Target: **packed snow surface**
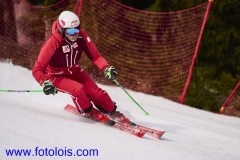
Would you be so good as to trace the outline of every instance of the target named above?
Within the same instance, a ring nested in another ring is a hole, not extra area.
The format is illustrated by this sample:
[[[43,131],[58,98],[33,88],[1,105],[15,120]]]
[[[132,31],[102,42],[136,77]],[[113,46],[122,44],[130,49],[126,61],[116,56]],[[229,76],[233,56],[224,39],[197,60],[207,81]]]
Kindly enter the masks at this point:
[[[103,89],[107,91],[111,97],[117,104],[119,110],[136,123],[157,129],[167,131],[159,141],[146,135],[144,138],[139,138],[124,132],[90,120],[63,110],[66,104],[73,104],[70,95],[61,93],[54,96],[52,95],[46,96],[43,92],[33,93],[0,92],[0,160],[14,159],[18,160],[41,159],[89,159],[112,160],[199,160],[240,160],[240,119],[235,117],[225,116],[193,108],[189,106],[176,103],[158,96],[153,96],[128,90],[129,94],[147,111],[149,112],[150,116],[146,116],[142,110],[136,105],[120,87],[116,86],[109,86],[98,84]],[[35,80],[32,76],[31,71],[25,68],[5,63],[0,63],[0,90],[42,90],[41,86]],[[31,150],[31,154],[18,156],[14,155],[6,155],[8,150]],[[119,74],[123,74],[120,70]]]

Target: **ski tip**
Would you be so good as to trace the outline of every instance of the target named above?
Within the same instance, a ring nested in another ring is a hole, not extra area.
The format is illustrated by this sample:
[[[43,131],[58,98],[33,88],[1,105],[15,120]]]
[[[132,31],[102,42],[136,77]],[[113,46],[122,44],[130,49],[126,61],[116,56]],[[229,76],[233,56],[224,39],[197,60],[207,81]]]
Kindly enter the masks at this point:
[[[150,113],[146,112],[146,116],[149,116],[149,114]]]
[[[79,114],[79,113],[76,107],[73,106],[69,104],[67,104],[64,109],[64,110],[75,114]]]
[[[160,140],[162,136],[165,132],[166,131],[162,131],[162,133],[159,138]]]

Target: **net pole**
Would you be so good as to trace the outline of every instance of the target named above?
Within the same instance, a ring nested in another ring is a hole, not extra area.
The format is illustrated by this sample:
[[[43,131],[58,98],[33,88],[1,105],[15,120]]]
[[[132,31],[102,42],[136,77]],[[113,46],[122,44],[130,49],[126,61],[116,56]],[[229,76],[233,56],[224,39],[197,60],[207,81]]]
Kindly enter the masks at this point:
[[[206,11],[203,22],[201,28],[199,36],[197,42],[196,47],[195,49],[193,58],[191,64],[189,72],[186,83],[185,84],[182,94],[180,98],[180,103],[184,104],[184,102],[186,95],[187,90],[190,83],[191,78],[192,74],[195,61],[197,56],[201,41],[203,33],[208,17],[213,0],[209,0],[208,3]]]
[[[238,83],[231,93],[226,100],[220,109],[218,113],[221,114],[222,114],[226,106],[230,100],[233,96],[236,91],[240,85],[240,82],[238,82]]]
[[[81,16],[82,6],[84,0],[79,0],[79,6],[77,14],[79,18]]]

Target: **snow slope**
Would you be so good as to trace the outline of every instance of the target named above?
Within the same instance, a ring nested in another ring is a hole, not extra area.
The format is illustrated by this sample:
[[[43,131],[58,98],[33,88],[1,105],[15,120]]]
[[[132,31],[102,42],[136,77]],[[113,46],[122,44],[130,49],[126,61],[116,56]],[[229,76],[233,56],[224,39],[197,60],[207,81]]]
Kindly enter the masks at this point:
[[[26,93],[0,92],[0,160],[15,159],[52,159],[74,159],[129,160],[191,160],[240,160],[240,120],[239,118],[220,115],[200,110],[184,105],[179,104],[162,98],[128,90],[131,95],[144,109],[150,113],[150,116],[145,116],[144,112],[126,95],[121,88],[117,87],[102,85],[98,84],[109,93],[113,100],[117,102],[119,110],[135,122],[144,125],[154,128],[167,131],[159,141],[147,136],[142,139],[112,128],[67,112],[63,110],[66,104],[73,104],[69,95],[60,93],[54,96],[52,95],[47,96],[42,93]],[[27,90],[41,88],[31,75],[31,71],[21,67],[4,63],[0,63],[0,89]],[[54,155],[54,149],[61,150],[63,154],[70,149],[74,151],[85,148],[88,152],[92,149],[97,149],[98,153],[94,155],[77,157],[72,154],[72,156],[58,156]],[[26,156],[6,156],[6,149],[27,149],[32,150],[30,157]],[[37,146],[39,156],[34,155]],[[43,155],[47,148],[49,155]]]

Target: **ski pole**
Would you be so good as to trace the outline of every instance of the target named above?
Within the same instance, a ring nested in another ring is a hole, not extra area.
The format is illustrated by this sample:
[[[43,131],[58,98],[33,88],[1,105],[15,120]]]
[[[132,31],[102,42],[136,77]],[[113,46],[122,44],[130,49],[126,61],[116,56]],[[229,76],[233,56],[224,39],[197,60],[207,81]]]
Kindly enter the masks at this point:
[[[0,92],[43,92],[43,90],[0,90]]]
[[[148,117],[149,115],[149,113],[144,110],[131,96],[123,87],[116,79],[112,81],[114,81],[118,86],[120,86],[131,99],[143,110]]]

